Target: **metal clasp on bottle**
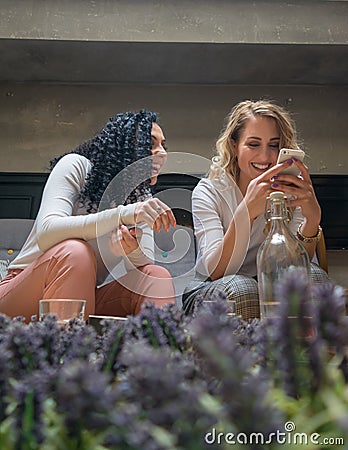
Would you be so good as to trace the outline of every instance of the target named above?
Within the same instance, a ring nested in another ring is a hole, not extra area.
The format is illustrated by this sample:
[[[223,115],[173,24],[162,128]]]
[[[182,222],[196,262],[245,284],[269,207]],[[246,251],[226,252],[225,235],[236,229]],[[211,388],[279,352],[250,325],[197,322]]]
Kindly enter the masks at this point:
[[[267,234],[270,228],[270,213],[271,215],[270,206],[270,197],[269,195],[266,199],[264,213],[264,217],[266,222],[265,226],[264,231]],[[283,195],[286,202],[287,216],[287,220],[286,218],[287,224],[291,222],[293,218],[293,209],[291,205],[291,203],[287,196]]]

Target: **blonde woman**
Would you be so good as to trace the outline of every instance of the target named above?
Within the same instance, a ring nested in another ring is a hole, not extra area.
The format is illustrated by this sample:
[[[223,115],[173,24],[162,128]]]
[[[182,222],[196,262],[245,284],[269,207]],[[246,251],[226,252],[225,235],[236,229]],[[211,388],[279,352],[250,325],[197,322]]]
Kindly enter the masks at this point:
[[[277,165],[277,159],[280,148],[298,148],[295,126],[288,112],[271,101],[252,101],[246,100],[234,106],[227,118],[225,126],[216,144],[217,154],[213,160],[208,178],[201,179],[192,194],[192,207],[198,252],[196,268],[198,280],[193,281],[183,296],[183,306],[186,312],[191,312],[198,297],[220,292],[225,293],[230,300],[236,300],[237,312],[245,318],[259,317],[256,258],[258,248],[265,238],[264,230],[265,226],[264,213],[266,199],[272,191],[284,191],[291,200],[293,219],[290,226],[293,234],[307,238],[308,243],[303,242],[311,260],[314,255],[317,240],[320,232],[321,210],[315,194],[307,168],[302,162],[294,159]],[[289,164],[295,164],[301,172],[301,177],[279,174]],[[312,275],[318,281],[327,279],[326,273],[312,263]]]

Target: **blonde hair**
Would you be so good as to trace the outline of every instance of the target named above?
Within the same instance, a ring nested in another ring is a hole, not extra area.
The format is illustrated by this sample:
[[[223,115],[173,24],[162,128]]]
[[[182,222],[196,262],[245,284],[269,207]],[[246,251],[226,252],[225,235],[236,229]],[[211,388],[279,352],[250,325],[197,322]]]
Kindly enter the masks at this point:
[[[295,125],[288,112],[284,109],[271,101],[262,100],[256,101],[247,100],[239,103],[233,107],[226,119],[224,127],[216,143],[217,156],[212,157],[212,163],[209,174],[209,179],[217,179],[223,177],[227,172],[237,183],[239,176],[239,168],[237,160],[235,148],[232,141],[238,142],[241,134],[246,125],[248,119],[259,116],[272,118],[276,121],[280,134],[280,148],[298,148]]]

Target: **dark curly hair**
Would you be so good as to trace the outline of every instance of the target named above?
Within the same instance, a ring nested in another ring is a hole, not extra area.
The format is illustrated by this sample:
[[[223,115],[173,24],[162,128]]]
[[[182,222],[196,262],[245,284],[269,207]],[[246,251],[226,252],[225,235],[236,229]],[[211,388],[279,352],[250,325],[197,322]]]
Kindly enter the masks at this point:
[[[51,160],[50,165],[51,170],[61,158],[67,154],[76,153],[84,156],[92,162],[92,168],[86,179],[86,183],[80,194],[80,205],[87,207],[87,212],[96,212],[101,206],[101,200],[111,206],[119,204],[127,204],[142,201],[151,196],[150,178],[151,174],[151,157],[152,141],[151,137],[152,123],[157,122],[158,114],[143,109],[138,112],[129,112],[117,114],[114,118],[110,119],[98,134],[93,138],[80,145],[75,149]],[[126,169],[136,161],[141,162],[136,165],[136,170]],[[110,183],[118,173],[117,186]],[[128,186],[136,187],[130,192],[126,190]]]

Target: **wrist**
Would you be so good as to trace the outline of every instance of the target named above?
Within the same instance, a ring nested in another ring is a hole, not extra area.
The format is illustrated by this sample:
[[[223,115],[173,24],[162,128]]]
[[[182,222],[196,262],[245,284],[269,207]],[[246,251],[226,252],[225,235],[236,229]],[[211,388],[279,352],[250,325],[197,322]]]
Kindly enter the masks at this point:
[[[119,205],[118,207],[120,212],[119,217],[119,223],[122,225],[129,226],[133,225],[137,222],[138,212],[139,203],[132,203],[134,204],[123,205]]]
[[[308,243],[316,242],[321,238],[322,230],[322,229],[320,225],[318,225],[315,234],[306,235],[304,231],[303,233],[302,226],[303,228],[303,223],[301,223],[298,228],[297,233],[297,237],[301,242]]]

